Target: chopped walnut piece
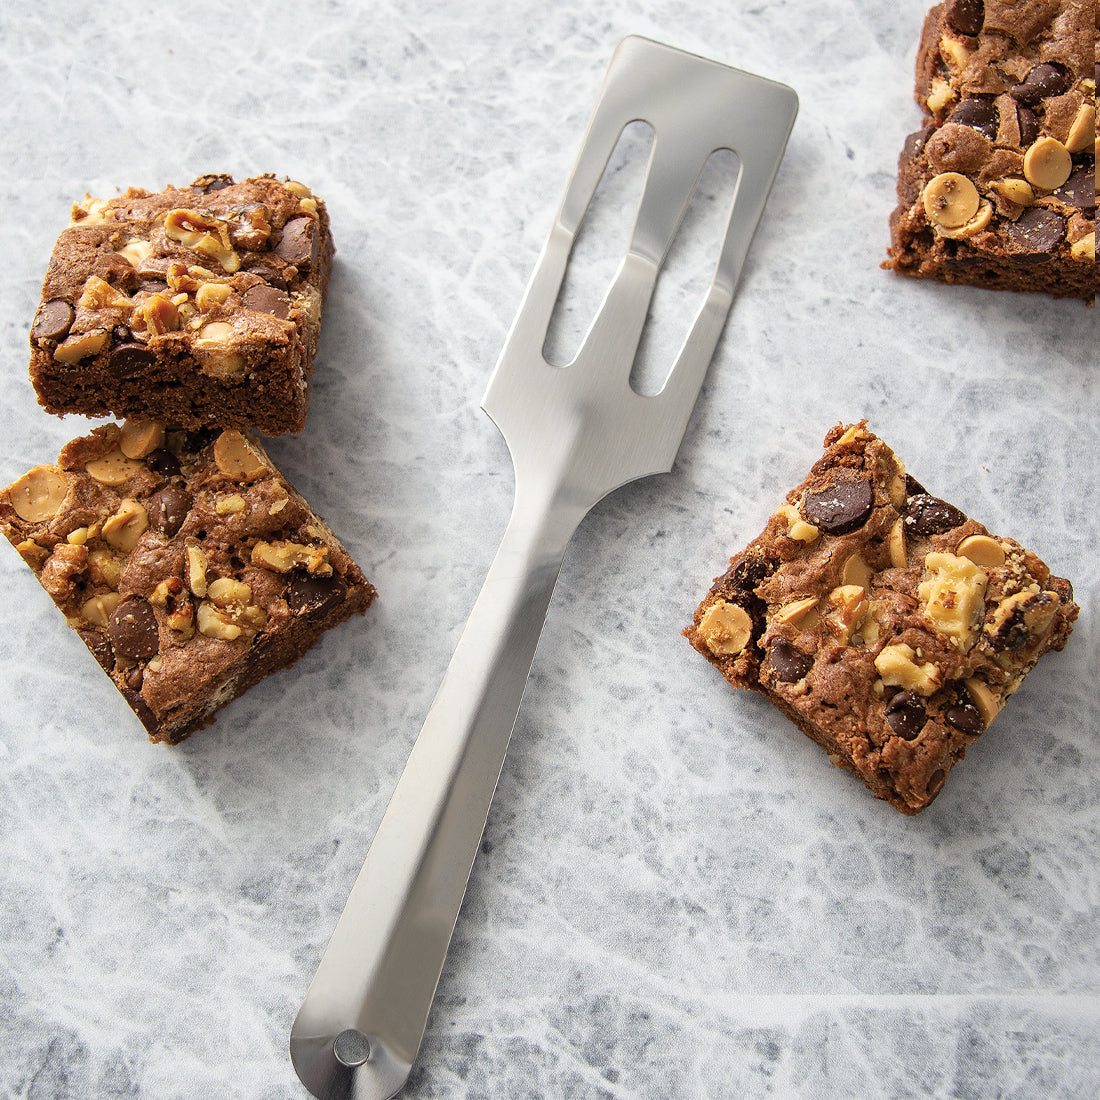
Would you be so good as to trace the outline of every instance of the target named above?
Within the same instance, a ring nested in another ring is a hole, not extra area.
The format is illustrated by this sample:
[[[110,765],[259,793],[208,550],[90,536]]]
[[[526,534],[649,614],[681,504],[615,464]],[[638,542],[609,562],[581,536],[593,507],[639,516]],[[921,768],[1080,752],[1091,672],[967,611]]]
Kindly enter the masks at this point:
[[[252,564],[268,568],[281,573],[286,573],[297,567],[304,567],[309,573],[322,576],[331,574],[332,568],[328,561],[328,547],[324,545],[304,545],[282,541],[276,543],[260,542],[254,547],[251,556]]]

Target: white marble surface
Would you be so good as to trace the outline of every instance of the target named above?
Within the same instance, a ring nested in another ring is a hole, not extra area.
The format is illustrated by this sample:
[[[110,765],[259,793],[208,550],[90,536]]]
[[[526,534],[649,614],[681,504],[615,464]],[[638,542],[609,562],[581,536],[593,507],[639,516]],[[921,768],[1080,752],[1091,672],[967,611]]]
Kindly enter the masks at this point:
[[[1083,305],[910,283],[881,270],[897,149],[918,118],[910,95],[912,58],[926,2],[774,4],[610,1],[433,3],[86,4],[8,0],[0,14],[2,428],[0,478],[5,485],[85,428],[39,411],[27,378],[27,333],[50,248],[74,198],[132,184],[155,188],[215,170],[300,177],[328,200],[339,251],[307,430],[272,444],[272,455],[339,533],[382,592],[372,612],[224,711],[215,726],[175,750],[153,745],[13,552],[0,548],[0,1096],[303,1099],[286,1051],[290,1024],[448,660],[507,518],[513,485],[507,451],[477,403],[550,222],[611,48],[626,33],[646,34],[794,85],[802,110],[716,360],[673,473],[623,489],[591,514],[570,548],[409,1096],[413,1098],[1080,1097],[1100,1093],[1100,760],[1097,317]],[[1035,550],[1074,583],[1083,614],[1068,649],[1040,667],[924,816],[908,820],[876,801],[766,705],[731,691],[678,635],[709,582],[814,459],[830,425],[866,416],[927,486]]]

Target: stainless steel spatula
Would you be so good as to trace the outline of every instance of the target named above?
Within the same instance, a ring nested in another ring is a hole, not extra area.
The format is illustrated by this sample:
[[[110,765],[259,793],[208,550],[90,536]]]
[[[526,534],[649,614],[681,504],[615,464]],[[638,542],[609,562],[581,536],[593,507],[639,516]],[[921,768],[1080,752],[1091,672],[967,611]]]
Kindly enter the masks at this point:
[[[320,1100],[386,1100],[403,1087],[417,1053],[566,548],[583,517],[604,495],[633,479],[670,470],[730,307],[739,275],[797,113],[797,96],[785,86],[641,38],[629,36],[615,51],[557,216],[482,403],[508,443],[516,473],[515,504],[503,541],[292,1029],[289,1050],[302,1083]],[[718,149],[732,149],[740,162],[735,194],[713,282],[662,392],[645,397],[631,389],[629,378],[659,272],[707,158]],[[544,342],[578,229],[623,129],[639,119],[654,127],[652,152],[629,249],[576,359],[565,368],[550,366],[543,357]]]

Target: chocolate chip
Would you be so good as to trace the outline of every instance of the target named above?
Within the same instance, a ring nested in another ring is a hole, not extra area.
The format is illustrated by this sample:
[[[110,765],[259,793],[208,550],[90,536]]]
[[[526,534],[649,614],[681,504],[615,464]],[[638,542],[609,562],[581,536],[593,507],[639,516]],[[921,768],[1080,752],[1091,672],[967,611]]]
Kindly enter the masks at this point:
[[[109,364],[112,370],[121,377],[125,377],[140,373],[148,368],[155,360],[154,354],[144,345],[138,342],[125,342],[115,346],[111,351],[109,358]]]
[[[74,311],[69,302],[59,299],[53,299],[40,305],[35,315],[31,333],[32,338],[37,341],[46,340],[60,341],[67,335],[74,318]]]
[[[870,481],[866,477],[838,474],[829,485],[824,488],[807,493],[802,510],[807,521],[830,534],[842,534],[855,529],[864,524],[870,515],[874,502],[873,489]]]
[[[919,493],[908,499],[903,517],[905,529],[913,534],[925,536],[943,533],[966,522],[965,514],[950,504],[927,493]]]
[[[1024,210],[1015,222],[1010,222],[1008,226],[1008,235],[1011,243],[1018,251],[1041,257],[1051,253],[1065,237],[1065,224],[1063,218],[1055,212],[1041,207],[1032,206]]]
[[[946,8],[946,20],[950,27],[960,34],[971,36],[977,36],[981,31],[984,24],[984,0],[948,0]]]
[[[984,724],[978,709],[968,698],[961,698],[944,712],[944,720],[953,727],[964,733],[977,734],[983,732]]]
[[[927,785],[926,790],[931,799],[935,798],[943,788],[946,778],[947,772],[942,768],[938,768],[931,776]]]
[[[151,471],[166,478],[181,475],[182,469],[179,458],[169,450],[162,448],[157,448],[145,457],[146,464]]]
[[[801,652],[783,638],[776,638],[769,647],[769,660],[779,682],[793,683],[803,678],[813,666],[813,658]]]
[[[927,721],[926,707],[920,697],[910,692],[902,691],[894,695],[885,708],[885,718],[894,734],[908,741],[914,740],[920,733]]]
[[[295,266],[302,275],[306,274],[316,258],[318,241],[314,220],[308,217],[299,217],[291,220],[283,227],[282,236],[274,251],[284,261]]]
[[[257,284],[246,292],[243,297],[243,302],[246,307],[252,310],[273,315],[279,319],[284,320],[289,319],[290,305],[290,298],[284,291],[272,286],[261,284]]]
[[[1081,167],[1075,170],[1064,184],[1054,192],[1054,196],[1066,204],[1091,213],[1095,211],[1096,196],[1094,170]]]
[[[179,485],[170,483],[159,490],[149,501],[148,513],[151,526],[166,538],[173,538],[180,530],[192,505],[192,499],[189,493]]]
[[[997,137],[999,125],[999,115],[995,102],[984,98],[976,97],[965,99],[951,112],[946,121],[968,126],[978,131],[992,141]]]
[[[141,596],[129,596],[122,600],[111,615],[108,622],[108,630],[115,652],[122,657],[138,660],[147,660],[155,656],[159,648],[159,633],[155,614],[150,604]]]
[[[1026,148],[1033,144],[1039,136],[1041,131],[1041,126],[1038,116],[1027,107],[1020,105],[1017,109],[1018,126],[1020,133],[1020,141],[1022,146]]]
[[[1009,94],[1019,102],[1031,105],[1039,103],[1042,99],[1060,95],[1068,86],[1068,76],[1058,65],[1044,62],[1033,67],[1024,82],[1011,87]]]
[[[220,173],[218,174],[207,174],[194,181],[191,185],[191,190],[206,194],[221,190],[232,185],[234,181],[230,175]]]
[[[285,596],[288,606],[294,613],[304,615],[323,615],[344,601],[347,591],[347,584],[338,576],[320,577],[298,574],[291,581],[286,591]]]
[[[82,629],[77,632],[102,668],[109,673],[114,669],[114,654],[109,638],[99,631],[95,630]]]

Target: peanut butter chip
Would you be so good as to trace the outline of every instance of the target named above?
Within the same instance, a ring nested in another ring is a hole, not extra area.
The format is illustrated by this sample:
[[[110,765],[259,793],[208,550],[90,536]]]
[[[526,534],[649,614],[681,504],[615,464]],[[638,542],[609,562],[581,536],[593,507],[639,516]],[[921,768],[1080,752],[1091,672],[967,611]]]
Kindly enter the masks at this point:
[[[266,472],[267,468],[256,451],[237,429],[230,429],[223,432],[214,443],[214,456],[216,464],[221,473],[235,480],[249,480]]]
[[[67,491],[66,479],[56,467],[38,465],[12,485],[9,492],[12,505],[18,515],[27,522],[37,523],[55,517],[63,502]]]
[[[1023,165],[1025,178],[1033,185],[1048,190],[1054,190],[1066,182],[1072,172],[1072,160],[1069,150],[1056,139],[1048,136],[1039,138],[1025,153]]]
[[[968,559],[975,564],[983,568],[995,568],[1004,564],[1006,557],[1004,549],[997,540],[987,535],[976,534],[967,537],[959,545],[957,549],[958,556]]]
[[[146,469],[144,464],[128,457],[119,449],[115,448],[100,458],[88,462],[85,467],[88,475],[102,484],[113,487],[120,486]]]
[[[1084,151],[1095,142],[1096,122],[1095,106],[1085,102],[1080,108],[1070,129],[1066,142],[1066,148],[1071,153],[1079,153]]]
[[[153,421],[139,420],[126,420],[122,427],[119,442],[120,449],[126,457],[136,460],[143,459],[153,451],[164,446],[165,434],[163,426]]]
[[[986,729],[1002,708],[1002,703],[987,684],[975,678],[969,678],[964,681],[966,689],[971,699],[978,710]]]
[[[718,601],[710,606],[704,614],[699,624],[699,630],[708,648],[715,656],[734,656],[742,652],[751,638],[752,624],[748,614],[741,606],[724,601]]]
[[[977,214],[980,203],[977,187],[966,177],[957,172],[946,172],[938,175],[927,183],[922,196],[923,205],[929,220],[941,227],[953,229],[963,226]]]
[[[842,585],[852,585],[868,589],[873,572],[871,568],[857,552],[847,558],[842,567],[840,577]]]

